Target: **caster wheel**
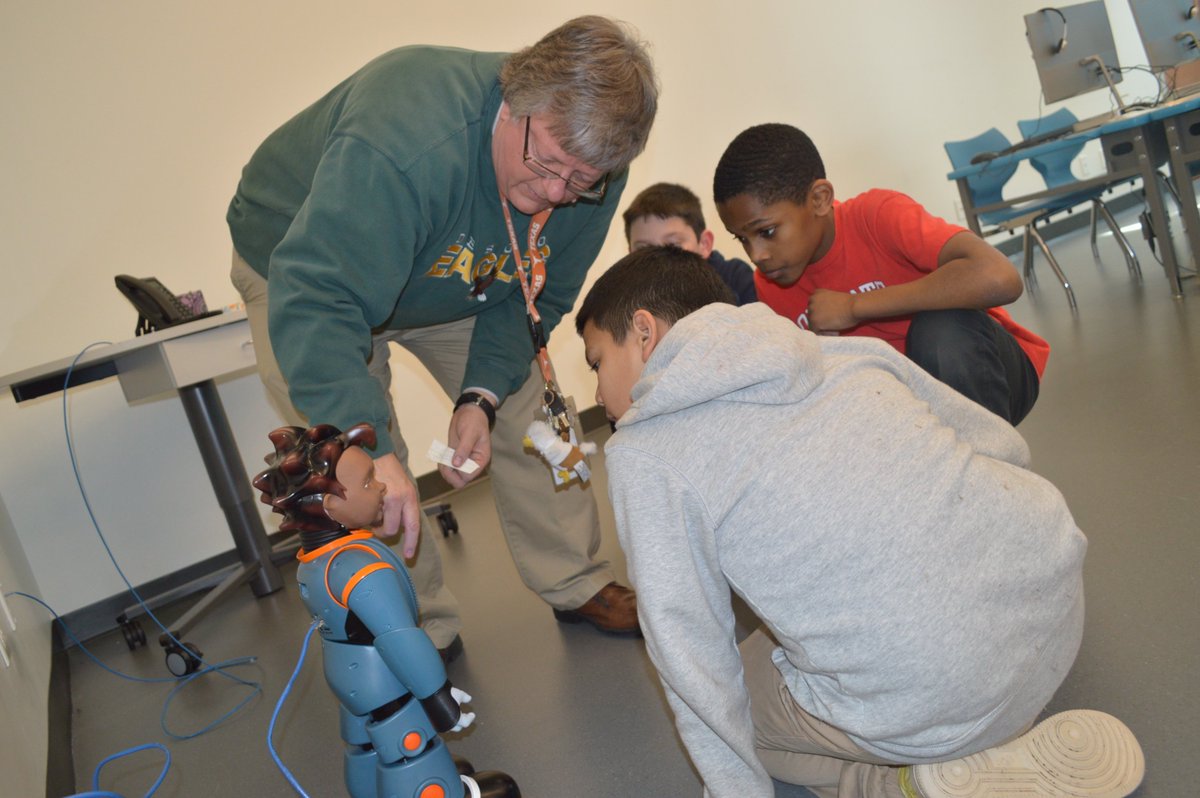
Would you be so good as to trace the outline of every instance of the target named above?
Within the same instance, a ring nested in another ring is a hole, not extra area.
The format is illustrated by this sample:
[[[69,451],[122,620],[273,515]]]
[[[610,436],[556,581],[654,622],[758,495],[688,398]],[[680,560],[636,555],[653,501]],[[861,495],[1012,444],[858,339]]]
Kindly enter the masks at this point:
[[[452,511],[447,509],[437,514],[437,520],[442,532],[444,538],[448,538],[450,534],[458,534],[459,528],[457,520]]]
[[[146,644],[146,636],[144,630],[139,621],[129,619],[123,614],[116,619],[119,625],[126,644],[130,651],[136,650],[137,648]]]
[[[202,663],[203,654],[197,647],[192,644],[184,642],[182,646],[172,642],[166,646],[165,660],[167,669],[176,677],[182,677],[197,671]]]

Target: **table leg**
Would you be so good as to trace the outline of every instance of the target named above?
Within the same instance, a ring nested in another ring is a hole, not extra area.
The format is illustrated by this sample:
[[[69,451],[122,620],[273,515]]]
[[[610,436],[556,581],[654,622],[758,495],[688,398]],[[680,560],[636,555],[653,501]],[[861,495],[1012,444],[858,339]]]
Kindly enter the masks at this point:
[[[179,394],[218,501],[226,517],[242,564],[255,566],[256,572],[249,580],[254,595],[262,596],[275,592],[283,586],[281,574],[271,558],[272,553],[242,461],[214,381],[207,380],[179,389]]]
[[[1189,244],[1193,266],[1197,265],[1200,254],[1200,211],[1197,206],[1192,177],[1188,164],[1184,157],[1183,150],[1178,128],[1179,118],[1173,117],[1165,120],[1165,129],[1167,145],[1169,155],[1170,177],[1180,204],[1180,212]],[[1176,296],[1182,296],[1182,285],[1177,272],[1176,277]]]
[[[1161,186],[1159,185],[1156,166],[1147,146],[1145,127],[1131,140],[1141,173],[1143,187],[1150,209],[1151,224],[1162,254],[1163,263],[1175,297],[1182,297],[1182,285]]]

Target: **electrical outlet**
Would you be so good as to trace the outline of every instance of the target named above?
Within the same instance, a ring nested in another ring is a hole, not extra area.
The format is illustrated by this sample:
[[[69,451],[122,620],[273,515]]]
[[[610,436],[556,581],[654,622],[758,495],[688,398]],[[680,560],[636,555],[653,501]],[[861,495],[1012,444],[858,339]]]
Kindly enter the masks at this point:
[[[3,591],[3,585],[0,585],[0,614],[7,625],[8,630],[11,632],[16,632],[16,624],[8,604]]]
[[[11,659],[8,640],[4,633],[0,630],[0,664],[5,668],[9,668],[11,665]]]

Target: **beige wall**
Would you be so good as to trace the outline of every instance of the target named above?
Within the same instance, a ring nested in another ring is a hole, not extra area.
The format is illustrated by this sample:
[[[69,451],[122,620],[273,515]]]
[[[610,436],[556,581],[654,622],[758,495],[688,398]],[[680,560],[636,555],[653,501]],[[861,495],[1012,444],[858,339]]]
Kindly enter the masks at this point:
[[[156,275],[175,291],[202,289],[213,307],[237,300],[226,279],[230,247],[223,214],[242,165],[266,133],[365,61],[398,44],[426,42],[495,50],[519,47],[580,10],[577,3],[548,0],[528,14],[511,5],[468,1],[453,6],[377,0],[287,0],[93,3],[47,0],[5,4],[0,12],[0,94],[5,100],[0,146],[3,160],[0,219],[7,290],[0,293],[0,375],[73,354],[93,341],[130,338],[135,314],[111,283],[113,274]],[[839,197],[878,185],[904,190],[951,219],[956,197],[941,144],[996,124],[1015,138],[1015,120],[1039,114],[1039,89],[1020,19],[1042,0],[997,3],[944,0],[821,2],[782,0],[659,2],[605,0],[587,9],[633,22],[652,46],[663,87],[660,115],[647,152],[634,165],[627,196],[658,179],[684,182],[708,198],[713,166],[729,140],[748,124],[781,120],[806,128],[822,150]],[[161,400],[128,407],[113,380],[71,392],[70,415],[82,472],[100,523],[133,582],[140,583],[231,547],[178,402]],[[47,600],[64,613],[121,590],[73,487],[57,397],[19,406],[4,396],[0,410],[9,450],[23,453],[0,464],[0,488]],[[398,367],[397,388],[413,452],[444,433],[449,405],[418,368]],[[266,432],[277,423],[252,375],[221,386],[248,470],[261,463]],[[562,382],[585,408],[594,388],[568,319],[550,346]],[[1144,62],[1123,0],[1108,2],[1126,65]],[[621,229],[613,227],[595,272],[624,254]],[[1081,117],[1107,109],[1108,97],[1098,93],[1069,103]],[[720,230],[717,247],[734,256],[739,248]],[[710,225],[719,222],[706,198]]]
[[[0,717],[5,721],[0,726],[0,771],[3,775],[5,795],[34,796],[43,794],[45,789],[48,735],[47,701],[50,669],[50,616],[42,608],[22,597],[12,597],[7,600],[17,626],[14,634],[0,613],[0,629],[8,641],[12,665],[6,668],[0,667]],[[17,591],[38,596],[39,589],[3,503],[0,498],[0,593]]]

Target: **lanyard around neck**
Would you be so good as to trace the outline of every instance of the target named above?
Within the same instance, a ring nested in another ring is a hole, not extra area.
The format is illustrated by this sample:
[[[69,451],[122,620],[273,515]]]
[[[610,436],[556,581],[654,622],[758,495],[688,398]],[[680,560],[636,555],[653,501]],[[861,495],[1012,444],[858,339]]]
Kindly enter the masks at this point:
[[[500,200],[521,289],[525,300],[528,326],[541,373],[545,383],[543,398],[543,407],[553,426],[565,441],[570,432],[570,421],[565,400],[557,384],[547,348],[547,338],[534,302],[546,284],[546,263],[538,247],[538,239],[548,220],[553,209],[549,208],[534,215],[530,223],[527,240],[529,270],[527,274],[509,207],[509,202],[501,191]]]
[[[542,327],[540,315],[536,309],[535,300],[544,287],[546,279],[546,263],[538,247],[538,239],[548,220],[553,209],[549,208],[538,213],[531,219],[527,239],[529,267],[527,272],[515,230],[507,198],[501,192],[500,200],[520,286],[524,297],[531,336],[544,379],[549,383],[553,382],[553,373],[546,348],[546,337]]]

